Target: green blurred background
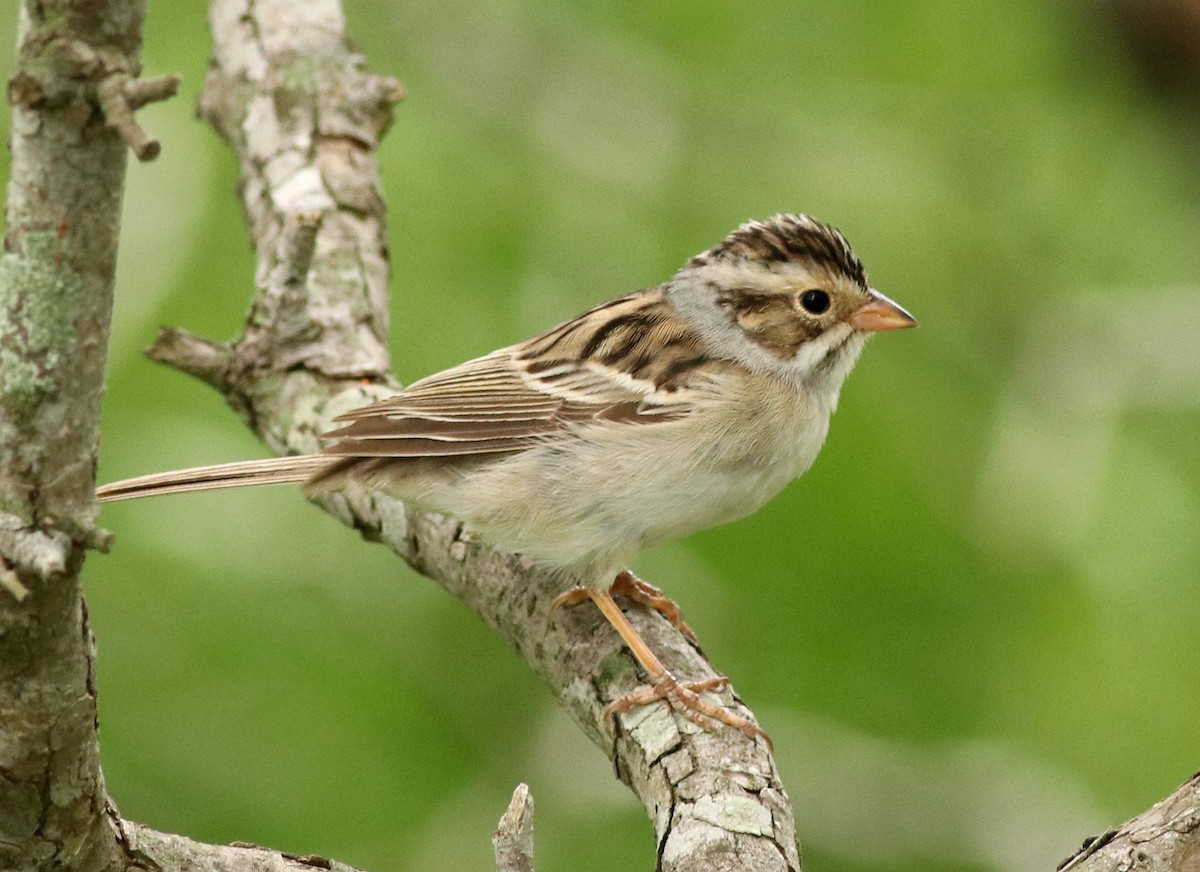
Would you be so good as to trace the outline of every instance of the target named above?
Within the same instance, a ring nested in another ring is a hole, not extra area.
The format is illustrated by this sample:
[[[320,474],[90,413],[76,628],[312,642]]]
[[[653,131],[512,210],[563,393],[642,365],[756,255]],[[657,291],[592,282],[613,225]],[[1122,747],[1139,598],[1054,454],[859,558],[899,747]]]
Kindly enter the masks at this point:
[[[976,0],[762,3],[521,0],[347,1],[349,25],[376,70],[402,78],[410,92],[380,153],[391,219],[394,365],[406,381],[518,339],[612,295],[656,283],[746,218],[806,210],[844,229],[879,287],[917,313],[922,330],[875,340],[845,389],[828,444],[813,470],[752,519],[646,553],[637,568],[680,600],[715,664],[730,675],[773,737],[812,872],[1050,869],[1084,838],[1160,799],[1200,765],[1200,584],[1200,321],[1197,156],[1176,102],[1156,98],[1095,3]],[[529,781],[536,801],[540,870],[652,869],[655,848],[644,812],[518,659],[455,600],[283,489],[174,497],[105,508],[103,522],[118,534],[113,553],[88,559],[85,583],[99,645],[103,760],[110,788],[128,817],[205,840],[247,840],[382,870],[491,870],[489,835],[516,782]],[[166,148],[159,162],[130,170],[100,472],[101,480],[264,454],[212,390],[139,356],[160,323],[226,339],[238,330],[254,277],[229,154],[192,112],[209,52],[203,4],[155,2],[146,28],[146,71],[184,74],[183,98],[142,112]],[[0,49],[10,70],[15,14],[0,14]]]

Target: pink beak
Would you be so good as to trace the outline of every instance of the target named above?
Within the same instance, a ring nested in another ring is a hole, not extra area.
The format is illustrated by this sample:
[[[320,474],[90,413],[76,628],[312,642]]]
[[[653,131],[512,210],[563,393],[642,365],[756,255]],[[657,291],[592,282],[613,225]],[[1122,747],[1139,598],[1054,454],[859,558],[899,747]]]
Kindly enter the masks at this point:
[[[874,289],[869,289],[869,302],[856,309],[844,321],[856,330],[863,332],[878,332],[913,328],[918,326],[917,320],[903,308]]]

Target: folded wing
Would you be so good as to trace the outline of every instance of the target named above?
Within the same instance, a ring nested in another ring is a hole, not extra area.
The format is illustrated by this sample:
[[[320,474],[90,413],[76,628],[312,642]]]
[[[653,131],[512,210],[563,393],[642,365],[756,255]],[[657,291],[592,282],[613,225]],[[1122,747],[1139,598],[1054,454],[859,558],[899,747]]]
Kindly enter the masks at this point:
[[[420,380],[391,398],[340,417],[347,425],[324,435],[333,441],[322,454],[349,457],[402,457],[501,454],[568,437],[581,425],[604,420],[648,425],[686,415],[709,376],[710,360],[703,355],[698,337],[679,324],[658,291],[645,291],[606,303],[537,337]]]

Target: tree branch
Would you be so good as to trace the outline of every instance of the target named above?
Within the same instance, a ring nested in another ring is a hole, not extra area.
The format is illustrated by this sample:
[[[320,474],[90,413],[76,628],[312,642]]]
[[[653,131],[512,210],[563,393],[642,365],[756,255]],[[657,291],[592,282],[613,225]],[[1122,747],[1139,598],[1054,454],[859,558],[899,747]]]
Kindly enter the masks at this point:
[[[161,144],[141,127],[134,115],[134,110],[151,102],[168,99],[177,93],[180,82],[179,76],[164,76],[148,80],[137,80],[124,73],[116,73],[107,77],[97,88],[99,105],[107,124],[116,131],[140,161],[151,161],[161,153]]]
[[[1081,849],[1060,864],[1056,872],[1149,872],[1161,869],[1195,872],[1200,869],[1200,771],[1168,797],[1120,826],[1088,840]]]
[[[230,845],[216,845],[194,841],[183,836],[162,833],[128,821],[121,821],[121,836],[130,860],[128,867],[129,872],[237,872],[357,872],[360,871],[337,861],[314,855],[296,855],[246,843],[234,843]]]
[[[527,785],[522,783],[515,789],[508,807],[501,818],[492,838],[498,872],[534,872],[533,825],[534,804]]]
[[[107,347],[126,145],[98,111],[99,91],[114,74],[132,78],[138,74],[144,0],[108,0],[84,4],[52,0],[26,1],[20,8],[17,71],[6,89],[13,110],[11,178],[7,194],[4,252],[0,262],[0,571],[4,579],[0,602],[0,867],[15,870],[55,868],[96,870],[124,868],[126,854],[115,836],[100,768],[93,668],[94,646],[77,577],[87,548],[105,546],[108,536],[95,528],[94,477],[100,400]]]

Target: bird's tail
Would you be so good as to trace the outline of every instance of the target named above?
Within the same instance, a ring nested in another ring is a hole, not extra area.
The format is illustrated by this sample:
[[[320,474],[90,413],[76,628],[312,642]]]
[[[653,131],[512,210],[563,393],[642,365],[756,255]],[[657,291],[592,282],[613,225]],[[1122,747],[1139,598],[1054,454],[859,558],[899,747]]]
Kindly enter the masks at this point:
[[[165,494],[271,484],[302,482],[337,459],[327,455],[315,454],[235,462],[152,474],[110,483],[97,488],[96,496],[99,502],[116,501]]]

